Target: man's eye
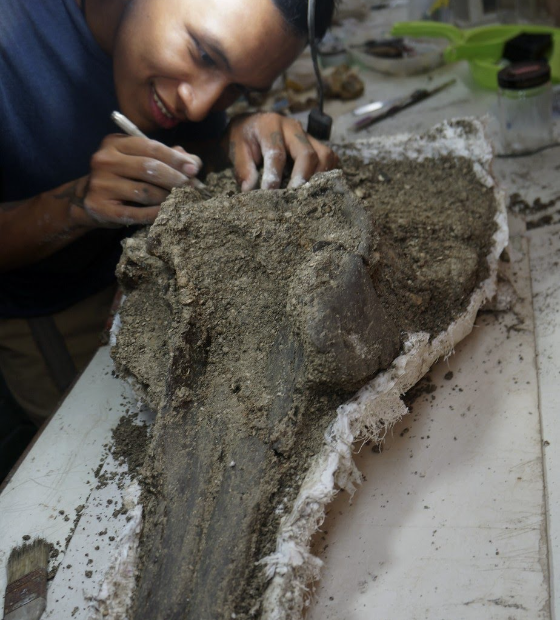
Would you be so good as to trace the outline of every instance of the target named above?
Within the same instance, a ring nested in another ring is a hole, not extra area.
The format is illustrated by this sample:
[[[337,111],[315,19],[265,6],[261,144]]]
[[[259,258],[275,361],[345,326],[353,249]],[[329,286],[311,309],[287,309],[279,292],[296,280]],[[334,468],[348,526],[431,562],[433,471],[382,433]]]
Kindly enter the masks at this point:
[[[206,52],[202,51],[200,54],[201,61],[206,65],[209,66],[213,66],[216,64],[215,63],[211,57]]]
[[[204,50],[200,44],[196,40],[196,45],[199,56],[201,63],[208,67],[212,67],[216,66],[216,64],[212,57]]]

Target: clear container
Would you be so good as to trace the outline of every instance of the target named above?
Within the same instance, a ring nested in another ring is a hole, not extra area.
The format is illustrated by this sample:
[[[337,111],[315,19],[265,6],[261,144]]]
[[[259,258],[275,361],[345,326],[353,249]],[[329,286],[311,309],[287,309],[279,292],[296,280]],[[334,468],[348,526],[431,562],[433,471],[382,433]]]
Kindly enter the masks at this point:
[[[545,61],[514,63],[505,68],[498,74],[499,92],[499,113],[501,140],[504,154],[513,154],[528,153],[549,145],[553,142],[552,123],[552,91],[550,79],[550,68]]]

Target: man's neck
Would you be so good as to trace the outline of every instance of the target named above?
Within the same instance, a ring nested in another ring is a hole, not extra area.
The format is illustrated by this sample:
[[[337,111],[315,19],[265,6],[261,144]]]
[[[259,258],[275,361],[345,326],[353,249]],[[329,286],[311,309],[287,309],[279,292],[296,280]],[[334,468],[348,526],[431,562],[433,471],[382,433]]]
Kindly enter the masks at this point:
[[[126,7],[130,0],[76,0],[76,2],[84,12],[87,24],[97,42],[103,51],[112,56],[115,38],[121,18]]]

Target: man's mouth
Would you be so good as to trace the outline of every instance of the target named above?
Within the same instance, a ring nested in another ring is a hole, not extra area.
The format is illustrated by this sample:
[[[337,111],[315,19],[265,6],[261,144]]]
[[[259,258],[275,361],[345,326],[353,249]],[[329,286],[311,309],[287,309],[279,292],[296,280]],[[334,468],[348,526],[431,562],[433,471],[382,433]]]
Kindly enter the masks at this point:
[[[154,87],[152,85],[152,92],[154,100],[158,108],[168,119],[173,120],[178,120],[173,115],[166,107],[158,95]]]

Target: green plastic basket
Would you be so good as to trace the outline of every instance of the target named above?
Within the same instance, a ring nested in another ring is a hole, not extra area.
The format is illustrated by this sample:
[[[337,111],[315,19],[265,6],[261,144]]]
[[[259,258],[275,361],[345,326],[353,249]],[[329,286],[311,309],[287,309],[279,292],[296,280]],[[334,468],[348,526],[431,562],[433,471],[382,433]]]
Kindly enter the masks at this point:
[[[551,69],[551,77],[553,82],[560,83],[560,29],[550,27],[528,24],[502,25],[491,25],[462,30],[452,25],[439,22],[424,21],[400,22],[395,24],[392,30],[392,35],[397,36],[444,38],[451,42],[444,52],[444,60],[449,63],[461,60],[469,61],[474,80],[482,87],[494,90],[498,89],[497,74],[503,67],[502,58],[503,51],[506,41],[522,33],[539,34],[551,34],[553,38],[553,46],[548,58]]]

